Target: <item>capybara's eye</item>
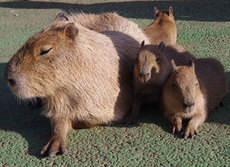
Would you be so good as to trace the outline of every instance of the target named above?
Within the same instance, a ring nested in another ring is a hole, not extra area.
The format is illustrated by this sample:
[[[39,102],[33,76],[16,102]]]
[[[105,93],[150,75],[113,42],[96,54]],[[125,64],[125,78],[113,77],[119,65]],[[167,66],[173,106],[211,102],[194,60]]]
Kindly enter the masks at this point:
[[[50,52],[51,49],[52,51],[52,47],[48,47],[46,46],[42,48],[40,54],[40,56],[44,55]]]
[[[197,87],[199,84],[199,82],[197,82],[196,85]]]
[[[158,56],[156,59],[157,63],[160,59]]]
[[[173,83],[173,86],[176,90],[178,87],[177,83]]]

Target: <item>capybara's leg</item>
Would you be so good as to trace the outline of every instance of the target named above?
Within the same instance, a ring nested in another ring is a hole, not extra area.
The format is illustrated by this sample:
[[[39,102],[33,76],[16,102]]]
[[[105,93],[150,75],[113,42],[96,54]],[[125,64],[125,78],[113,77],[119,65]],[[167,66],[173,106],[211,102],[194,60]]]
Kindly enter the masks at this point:
[[[172,116],[167,118],[169,119],[169,120],[172,124],[172,132],[174,135],[175,132],[180,133],[182,129],[182,119],[180,117]]]
[[[197,134],[198,130],[197,132],[198,125],[199,127],[203,122],[204,124],[204,122],[206,118],[206,114],[204,112],[202,113],[201,113],[194,115],[190,121],[189,121],[184,133],[184,138],[192,137],[193,135]]]
[[[45,155],[52,156],[56,155],[57,153],[61,153],[61,154],[66,152],[67,151],[65,143],[66,136],[68,131],[70,127],[70,122],[65,118],[51,118],[52,135],[49,141],[43,148],[41,151],[41,155]]]
[[[128,124],[132,124],[136,122],[139,116],[140,112],[141,103],[141,99],[137,97],[134,97],[133,105],[132,107],[132,111],[130,115],[125,119],[125,123]]]

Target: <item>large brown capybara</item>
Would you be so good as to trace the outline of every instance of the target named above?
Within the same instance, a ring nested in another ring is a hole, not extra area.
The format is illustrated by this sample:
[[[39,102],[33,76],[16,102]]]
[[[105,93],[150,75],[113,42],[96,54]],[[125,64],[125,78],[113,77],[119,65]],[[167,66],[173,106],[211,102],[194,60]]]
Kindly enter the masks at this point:
[[[113,122],[122,120],[127,114],[131,108],[132,104],[132,75],[133,67],[140,44],[143,39],[148,41],[148,39],[142,31],[136,24],[126,19],[122,19],[119,25],[111,31],[106,31],[102,34],[84,27],[77,23],[66,20],[62,20],[57,17],[55,21],[42,31],[33,35],[12,58],[7,65],[5,75],[8,85],[17,97],[21,99],[29,99],[35,97],[40,97],[44,101],[45,107],[44,114],[51,119],[52,135],[49,141],[41,151],[42,155],[48,154],[49,156],[53,156],[59,152],[63,154],[66,150],[65,140],[68,130],[72,127],[76,128],[81,127],[89,127],[104,124],[109,124]]]
[[[162,40],[165,44],[166,45],[175,45],[177,41],[177,29],[176,24],[174,18],[173,12],[173,8],[171,7],[166,11],[160,11],[155,7],[154,9],[156,18],[155,19],[150,25],[144,28],[143,29],[144,33],[149,37],[151,43],[159,45]]]
[[[205,59],[201,59],[191,60],[188,66],[176,66],[173,60],[172,61],[173,71],[165,86],[163,90],[162,97],[162,109],[165,116],[172,124],[173,128],[172,127],[173,132],[181,132],[182,128],[182,121],[185,119],[189,119],[188,124],[183,133],[185,138],[190,137],[197,133],[197,129],[206,119],[208,112],[217,106],[221,101],[226,94],[227,90],[227,83],[226,78],[222,64],[218,61],[212,58],[207,58]]]
[[[127,19],[119,15],[115,12],[111,12],[99,14],[85,13],[73,13],[69,15],[68,15],[63,12],[60,12],[56,15],[55,20],[56,21],[68,21],[73,22],[79,24],[84,27],[91,30],[99,32],[104,34],[111,33],[113,33],[110,31],[118,31],[122,30],[122,33],[131,34],[132,34],[131,29],[126,29],[125,26],[127,26],[124,22],[128,21]],[[32,108],[36,108],[42,106],[42,100],[39,98],[35,98],[34,100],[30,99],[29,104],[30,107]],[[139,33],[141,34],[139,35],[143,35],[143,34],[142,30],[138,30],[138,32],[136,28],[136,32]],[[110,32],[107,31],[109,30]]]
[[[131,114],[127,117],[126,122],[127,124],[131,124],[136,122],[140,112],[140,107],[143,102],[152,103],[157,106],[160,102],[161,96],[162,91],[165,83],[172,72],[171,60],[174,59],[178,65],[183,65],[188,63],[190,59],[195,59],[195,57],[180,46],[178,45],[170,46],[172,45],[165,46],[164,42],[162,42],[158,45],[144,45],[144,40],[140,49],[138,55],[134,68],[133,86],[134,88],[134,100],[132,109]]]

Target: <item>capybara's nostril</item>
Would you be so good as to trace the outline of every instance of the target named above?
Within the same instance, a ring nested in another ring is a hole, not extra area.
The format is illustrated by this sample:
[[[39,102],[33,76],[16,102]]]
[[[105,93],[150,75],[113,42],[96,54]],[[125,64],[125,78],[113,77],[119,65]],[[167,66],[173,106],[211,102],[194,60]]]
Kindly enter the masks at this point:
[[[140,72],[140,76],[149,76],[151,74],[149,73]]]
[[[186,108],[187,106],[187,104],[183,103],[183,108]]]
[[[191,102],[185,103],[183,103],[183,108],[190,107],[194,105],[195,104],[192,100]]]
[[[10,85],[11,86],[15,86],[16,83],[15,82],[13,79],[8,79],[8,81]]]

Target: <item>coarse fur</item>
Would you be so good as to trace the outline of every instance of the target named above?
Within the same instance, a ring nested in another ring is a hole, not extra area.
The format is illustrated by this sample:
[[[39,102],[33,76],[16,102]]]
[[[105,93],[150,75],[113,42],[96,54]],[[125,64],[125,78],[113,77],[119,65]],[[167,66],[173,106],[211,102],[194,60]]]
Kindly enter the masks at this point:
[[[56,20],[49,26],[40,32],[33,35],[13,57],[7,65],[5,76],[12,91],[21,99],[27,99],[35,97],[39,97],[43,99],[45,106],[44,114],[51,119],[52,135],[50,141],[42,149],[41,154],[47,154],[52,156],[59,152],[62,153],[66,151],[65,140],[68,131],[71,127],[75,128],[90,127],[102,124],[108,124],[113,122],[122,120],[130,110],[132,103],[132,72],[137,53],[140,47],[140,42],[144,39],[149,41],[136,24],[125,19],[119,23],[124,25],[119,25],[111,31],[104,31],[102,34],[91,30],[77,23],[65,19],[61,21],[56,16]]]
[[[149,37],[151,43],[154,44],[160,44],[161,40],[162,41],[166,44],[164,45],[172,45],[176,44],[177,40],[177,29],[176,24],[174,18],[173,12],[173,8],[171,7],[166,11],[160,11],[156,8],[154,9],[156,18],[155,19],[150,25],[144,28],[143,29],[144,33]]]
[[[143,102],[153,103],[153,104],[157,105],[160,103],[160,99],[161,93],[165,83],[172,72],[172,66],[170,62],[173,58],[178,65],[183,65],[187,63],[191,59],[195,59],[195,57],[189,53],[182,47],[178,45],[172,46],[165,46],[163,42],[158,45],[144,45],[144,41],[141,48],[138,53],[138,57],[134,66],[134,75],[133,79],[134,93],[134,102],[131,113],[128,117],[126,121],[127,124],[134,123],[137,119],[140,112],[140,107]]]
[[[135,35],[135,36],[139,38],[143,37],[143,32],[139,27],[138,29],[138,25],[119,15],[115,12],[109,12],[100,14],[96,14],[88,13],[90,14],[82,13],[73,13],[69,15],[65,15],[65,13],[63,12],[59,12],[61,13],[58,13],[55,19],[57,21],[68,21],[76,23],[90,30],[96,31],[102,33],[107,33],[107,31],[118,31],[132,36],[133,34],[132,30],[131,28],[127,28],[127,26],[133,27],[134,28],[136,33],[139,33]],[[148,39],[147,42],[149,41]]]
[[[185,138],[190,137],[197,133],[197,127],[201,125],[206,119],[208,112],[217,106],[226,94],[227,90],[227,85],[226,78],[222,64],[218,61],[212,58],[208,58],[204,59],[198,59],[191,61],[189,66],[176,66],[172,60],[173,69],[174,69],[163,90],[162,97],[162,109],[165,116],[172,124],[173,128],[173,134],[176,130],[178,132],[182,131],[182,121],[185,119],[189,119],[188,124],[183,134]]]

